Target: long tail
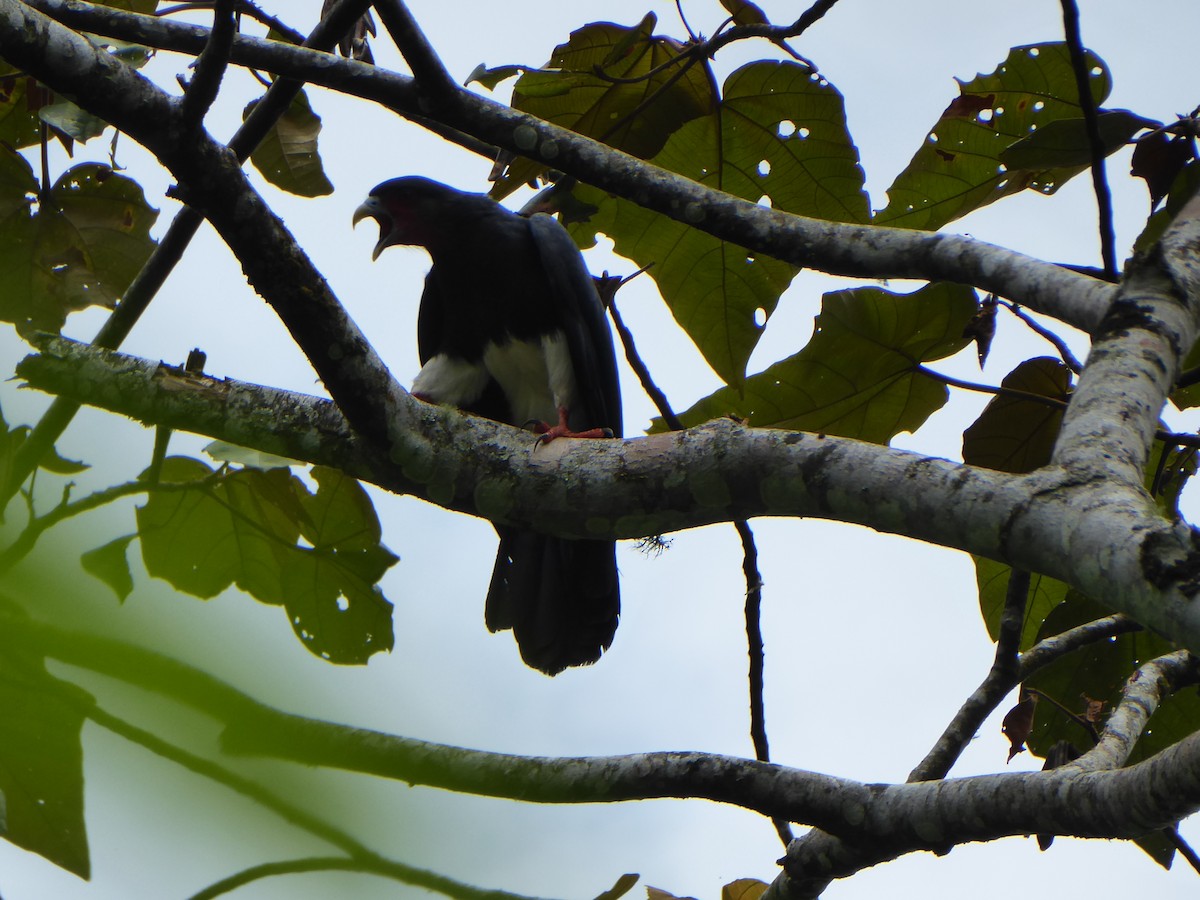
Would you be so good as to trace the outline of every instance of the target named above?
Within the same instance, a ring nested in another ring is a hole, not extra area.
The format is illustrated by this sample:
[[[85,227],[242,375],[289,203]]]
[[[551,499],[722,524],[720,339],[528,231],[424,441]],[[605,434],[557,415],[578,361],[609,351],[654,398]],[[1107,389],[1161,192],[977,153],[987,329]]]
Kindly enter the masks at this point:
[[[527,664],[551,676],[569,667],[594,663],[611,644],[619,619],[620,595],[614,542],[563,539],[526,531],[498,527],[500,542],[486,603],[485,620],[490,631],[512,629],[523,659]]]

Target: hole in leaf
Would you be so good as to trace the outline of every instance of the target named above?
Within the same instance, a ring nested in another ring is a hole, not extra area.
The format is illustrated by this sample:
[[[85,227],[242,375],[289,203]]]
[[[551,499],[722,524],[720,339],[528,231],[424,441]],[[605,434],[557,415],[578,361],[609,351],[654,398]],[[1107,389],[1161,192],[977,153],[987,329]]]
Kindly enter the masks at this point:
[[[782,138],[788,138],[795,134],[797,129],[795,123],[789,120],[781,120],[777,126],[777,134]]]
[[[764,159],[758,163],[757,170],[760,176],[766,177],[771,172],[771,165],[769,161]]]
[[[765,308],[759,307],[754,311],[754,319],[755,325],[759,328],[764,328],[768,318],[768,315]]]

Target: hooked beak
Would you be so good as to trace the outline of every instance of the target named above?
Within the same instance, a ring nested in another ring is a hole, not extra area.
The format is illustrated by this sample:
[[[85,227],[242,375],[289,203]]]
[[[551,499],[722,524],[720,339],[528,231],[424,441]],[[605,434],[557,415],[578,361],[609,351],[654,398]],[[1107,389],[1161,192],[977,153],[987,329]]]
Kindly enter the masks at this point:
[[[376,220],[380,228],[380,236],[372,252],[372,261],[376,260],[384,248],[390,245],[388,240],[392,230],[392,220],[377,197],[368,197],[354,212],[352,219],[352,227],[356,227],[363,219],[372,218]]]

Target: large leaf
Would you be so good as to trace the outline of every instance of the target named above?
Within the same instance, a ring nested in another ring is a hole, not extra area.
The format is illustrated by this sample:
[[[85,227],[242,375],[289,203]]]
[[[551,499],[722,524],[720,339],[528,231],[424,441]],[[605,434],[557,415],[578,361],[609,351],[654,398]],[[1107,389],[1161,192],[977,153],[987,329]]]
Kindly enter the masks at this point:
[[[819,218],[857,222],[865,221],[869,211],[856,149],[847,132],[842,98],[835,88],[803,67],[790,63],[758,62],[739,69],[726,80],[719,108],[710,115],[688,122],[673,134],[653,163],[721,191],[782,210]],[[585,226],[575,226],[576,239],[586,244],[591,230],[611,236],[618,253],[649,269],[676,320],[687,332],[714,370],[730,385],[740,386],[746,363],[779,299],[798,269],[778,260],[762,257],[635,204],[588,189],[578,189],[577,196],[600,209]]]
[[[321,128],[321,119],[312,110],[304,91],[300,91],[292,101],[287,111],[277,119],[270,130],[251,155],[251,163],[268,181],[281,189],[300,196],[312,197],[331,194],[334,188],[324,172],[318,149],[318,138]],[[242,117],[248,116],[255,103],[250,103],[245,110]]]
[[[391,606],[374,585],[397,558],[380,544],[380,528],[372,506],[358,483],[331,470],[316,470],[319,488],[315,496],[286,469],[242,469],[218,475],[198,460],[174,457],[165,460],[160,477],[163,482],[188,488],[154,492],[137,514],[146,570],[171,582],[178,589],[206,599],[235,584],[262,602],[284,606],[293,629],[309,651],[340,664],[364,663],[373,653],[392,648]]]
[[[49,101],[49,90],[39,86],[33,78],[14,72],[0,77],[0,141],[6,148],[17,149],[35,144],[39,141],[41,132],[37,110]]]
[[[996,396],[963,435],[963,461],[969,464],[1012,473],[1028,473],[1048,463],[1061,425],[1065,405],[1071,390],[1071,372],[1060,360],[1044,357],[1024,361],[1003,379],[1002,387],[1007,391]],[[1058,406],[1038,401],[1038,396],[1059,402]]]
[[[1090,701],[1103,701],[1105,717],[1120,700],[1123,687],[1137,666],[1176,649],[1170,643],[1149,631],[1127,633],[1087,645],[1059,659],[1030,678],[1025,684],[1058,701],[1038,703],[1028,745],[1033,754],[1044,756],[1057,741],[1069,741],[1083,752],[1091,748],[1092,740],[1086,728],[1065,712],[1063,708],[1082,715]],[[1193,688],[1174,693],[1163,700],[1133,749],[1127,764],[1135,764],[1177,743],[1193,733],[1200,718],[1200,694]],[[1047,617],[1038,639],[1058,634],[1070,628],[1108,615],[1109,611],[1072,590],[1064,601]],[[1155,831],[1136,842],[1162,866],[1169,868],[1174,851]],[[1103,718],[1094,724],[1097,730],[1103,727]]]
[[[973,556],[976,572],[977,587],[981,612],[990,637],[994,640],[998,639],[1001,619],[1012,569],[1006,564],[977,556]],[[1038,639],[1039,632],[1045,619],[1066,597],[1070,589],[1064,582],[1034,573],[1031,577],[1029,596],[1026,603],[1019,648],[1022,652],[1032,646]]]
[[[91,701],[79,688],[56,679],[47,673],[41,660],[25,658],[18,647],[6,646],[0,657],[0,795],[4,838],[85,879],[91,874],[83,808],[82,705]],[[77,702],[68,702],[66,696],[75,696]]]
[[[736,415],[759,427],[776,427],[832,434],[885,443],[901,431],[914,431],[947,401],[946,385],[919,370],[922,363],[950,356],[968,344],[961,332],[978,307],[976,293],[968,286],[934,283],[910,295],[900,295],[871,287],[825,294],[812,340],[798,353],[746,379],[743,394],[726,387],[696,404],[680,417],[687,426],[725,415]],[[662,420],[655,420],[655,430],[663,429]]]
[[[37,185],[27,163],[13,152],[0,149],[0,314],[0,318],[24,328],[59,331],[69,312],[92,305],[114,306],[156,245],[148,233],[159,213],[147,204],[140,185],[100,164],[84,164],[73,167],[58,180],[36,212],[31,211],[30,196],[37,196]]]
[[[714,87],[706,64],[676,65],[651,73],[680,54],[682,47],[676,40],[651,34],[657,19],[649,13],[638,26],[629,27],[608,23],[592,23],[572,33],[568,42],[555,48],[545,69],[526,71],[514,86],[513,107],[578,133],[602,141],[641,158],[650,158],[663,147],[669,135],[687,120],[710,113],[716,101]],[[519,158],[492,191],[499,198],[544,171],[544,165]]]
[[[1003,150],[1000,155],[1000,161],[1010,169],[1037,171],[1059,168],[1087,167],[1092,162],[1092,150],[1084,117],[1060,119],[1050,122]],[[1098,113],[1097,123],[1104,156],[1120,150],[1140,129],[1160,127],[1161,123],[1141,117],[1127,110],[1109,110]]]
[[[994,72],[960,84],[960,95],[951,102],[909,164],[888,189],[889,205],[875,216],[875,223],[932,230],[1005,196],[1030,188],[1049,194],[1086,167],[1086,162],[1065,166],[1038,165],[1029,169],[1011,169],[1002,162],[1001,154],[1014,143],[1057,120],[1082,117],[1077,88],[1066,45],[1060,42],[1013,48],[1005,62]],[[1102,60],[1089,53],[1087,63],[1093,73],[1090,90],[1097,105],[1109,94],[1110,80]]]

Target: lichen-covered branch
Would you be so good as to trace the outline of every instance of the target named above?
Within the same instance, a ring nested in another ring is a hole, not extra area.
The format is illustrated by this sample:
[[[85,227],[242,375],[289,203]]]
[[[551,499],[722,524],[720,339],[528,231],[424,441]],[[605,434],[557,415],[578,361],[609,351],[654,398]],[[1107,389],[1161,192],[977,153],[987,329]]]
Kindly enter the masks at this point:
[[[59,338],[45,338],[41,352],[19,363],[18,374],[32,385],[140,419],[208,435],[306,461],[337,465],[353,476],[469,514],[564,535],[627,538],[767,515],[819,518],[855,523],[1008,562],[1066,581],[1092,597],[1193,649],[1200,647],[1200,593],[1180,557],[1191,545],[1190,533],[1163,520],[1145,491],[1098,478],[1076,480],[1069,471],[1053,466],[1025,476],[1010,475],[850,439],[745,427],[725,419],[693,429],[626,440],[532,442],[527,432],[413,400],[401,442],[385,453],[358,439],[331,403],[295,394],[177,374],[155,362],[99,352]],[[1105,553],[1077,556],[1073,548],[1077,540],[1101,541],[1106,533]],[[1029,518],[1045,529],[1035,536]],[[175,382],[182,376],[189,386],[182,391]]]

